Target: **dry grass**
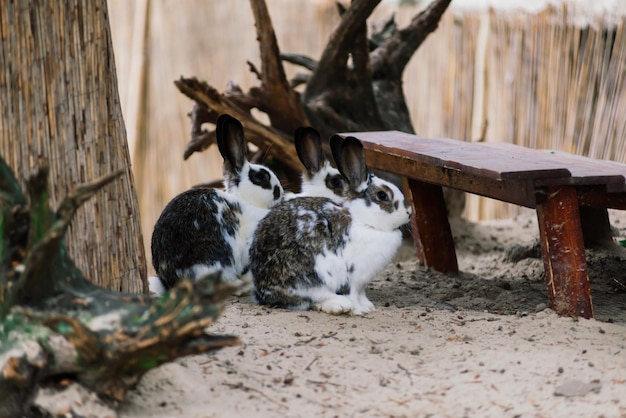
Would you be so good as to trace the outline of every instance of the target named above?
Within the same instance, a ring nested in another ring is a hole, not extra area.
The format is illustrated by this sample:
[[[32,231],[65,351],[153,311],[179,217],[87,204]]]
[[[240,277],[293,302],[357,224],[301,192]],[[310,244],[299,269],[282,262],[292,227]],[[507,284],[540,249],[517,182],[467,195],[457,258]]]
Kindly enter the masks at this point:
[[[407,97],[417,132],[425,136],[445,136],[472,141],[478,140],[508,142],[535,148],[555,149],[596,158],[626,162],[626,120],[622,117],[626,104],[626,86],[624,82],[626,59],[626,35],[624,31],[624,16],[592,15],[583,10],[564,6],[559,8],[551,7],[537,14],[490,10],[448,14],[436,32],[418,52],[406,74]],[[472,196],[468,201],[466,215],[472,219],[509,218],[518,212],[515,207]]]

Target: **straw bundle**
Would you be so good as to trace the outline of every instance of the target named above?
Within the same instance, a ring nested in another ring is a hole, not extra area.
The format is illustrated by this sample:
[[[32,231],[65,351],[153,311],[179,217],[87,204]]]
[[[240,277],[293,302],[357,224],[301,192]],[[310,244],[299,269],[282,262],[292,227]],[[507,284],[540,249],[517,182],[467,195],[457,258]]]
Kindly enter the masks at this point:
[[[137,212],[138,202],[136,198],[118,93],[109,26],[105,0],[83,2],[79,0],[43,3],[35,1],[0,1],[0,146],[0,153],[21,183],[22,189],[35,172],[49,172],[51,188],[38,205],[49,199],[50,206],[56,210],[64,199],[79,186],[123,169],[124,176],[99,191],[79,209],[72,221],[66,238],[69,253],[78,267],[96,284],[105,288],[134,292],[143,291],[145,276],[144,248]],[[0,231],[6,233],[10,220],[0,215]],[[1,250],[3,261],[8,261],[5,241],[2,237]],[[2,191],[0,200],[5,206],[9,201]],[[39,235],[31,227],[32,238]],[[8,270],[2,267],[3,275],[8,275]],[[45,228],[43,220],[37,228]]]

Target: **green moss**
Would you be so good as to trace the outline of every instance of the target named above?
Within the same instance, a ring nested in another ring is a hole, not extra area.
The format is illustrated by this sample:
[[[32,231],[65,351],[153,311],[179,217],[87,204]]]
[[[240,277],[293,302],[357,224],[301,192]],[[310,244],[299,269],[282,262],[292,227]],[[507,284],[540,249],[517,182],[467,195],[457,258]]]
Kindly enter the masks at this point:
[[[34,229],[35,237],[37,242],[41,241],[45,235],[46,232],[49,227],[48,222],[49,210],[47,205],[48,199],[48,194],[45,190],[38,196],[38,200],[37,204],[32,206],[31,215],[33,220],[31,225]]]
[[[138,368],[142,370],[149,370],[154,368],[158,366],[164,362],[167,361],[167,357],[162,355],[160,356],[146,358],[142,358],[137,361],[137,368]]]
[[[17,314],[9,314],[0,325],[0,352],[6,352],[14,346],[24,341],[35,340],[42,341],[48,338],[51,332],[48,328],[42,325],[33,323],[29,319]]]

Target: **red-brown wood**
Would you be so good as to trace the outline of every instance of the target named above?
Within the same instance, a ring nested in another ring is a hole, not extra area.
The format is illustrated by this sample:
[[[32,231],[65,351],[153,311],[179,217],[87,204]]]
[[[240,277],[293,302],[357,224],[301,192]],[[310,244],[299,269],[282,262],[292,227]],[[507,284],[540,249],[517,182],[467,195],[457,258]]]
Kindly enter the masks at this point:
[[[626,193],[607,193],[604,187],[582,187],[577,187],[578,198],[580,206],[587,206],[601,208],[609,208],[621,210],[626,210]]]
[[[560,315],[573,316],[580,316],[586,318],[592,318],[593,314],[583,239],[576,191],[575,187],[546,187],[544,198],[537,205],[537,212],[546,283],[551,307]]]
[[[446,206],[441,186],[431,184],[416,180],[405,178],[404,183],[405,192],[413,205],[412,227],[418,256],[425,266],[439,271],[455,273],[459,271],[452,233],[447,215]]]
[[[426,265],[424,252],[420,236],[418,223],[416,219],[417,206],[413,196],[413,191],[410,184],[413,180],[407,177],[401,177],[402,181],[403,191],[405,195],[406,200],[411,203],[413,210],[413,214],[410,221],[411,231],[413,239],[417,257],[421,265]],[[418,191],[416,191],[417,196]]]
[[[367,149],[387,154],[396,161],[409,160],[417,161],[436,167],[461,171],[478,178],[499,180],[516,179],[536,180],[535,185],[605,185],[609,193],[626,192],[626,164],[605,160],[599,160],[557,151],[532,149],[508,143],[494,142],[486,142],[474,143],[444,138],[430,139],[395,131],[344,133],[343,136],[354,136],[360,139]]]
[[[353,136],[362,141],[365,148],[382,152],[397,160],[413,160],[436,167],[457,170],[480,178],[497,180],[512,179],[562,178],[571,176],[569,170],[561,163],[557,161],[539,159],[535,156],[513,152],[507,148],[490,147],[485,143],[472,143],[451,139],[442,138],[434,139],[420,137],[396,131],[386,131],[384,132],[368,132],[348,133],[340,134],[344,136]],[[511,145],[516,148],[524,148]]]
[[[510,179],[505,181],[490,177],[482,177],[475,174],[469,174],[459,169],[454,169],[433,165],[427,162],[414,161],[410,156],[402,156],[398,154],[389,154],[383,150],[369,148],[371,144],[364,142],[367,166],[411,178],[415,178],[423,181],[448,187],[504,201],[531,208],[535,208],[534,183],[533,179]]]
[[[528,148],[507,143],[483,143],[482,147],[489,148],[495,148],[520,156],[533,159],[539,164],[545,164],[551,166],[555,164],[561,167],[566,167],[571,175],[566,184],[579,186],[588,185],[604,185],[607,191],[611,193],[622,192],[626,192],[626,165],[621,163],[608,160],[600,160],[553,150],[541,150]],[[544,185],[559,185],[563,184],[562,179],[556,179],[553,177],[544,179],[536,185],[546,184]]]

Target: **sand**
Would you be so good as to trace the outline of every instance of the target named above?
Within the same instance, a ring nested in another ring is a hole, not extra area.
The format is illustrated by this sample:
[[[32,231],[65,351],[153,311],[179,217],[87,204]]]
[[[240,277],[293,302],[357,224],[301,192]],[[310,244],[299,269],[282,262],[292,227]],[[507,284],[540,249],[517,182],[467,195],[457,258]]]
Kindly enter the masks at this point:
[[[457,276],[438,273],[419,265],[407,240],[398,258],[367,289],[378,310],[364,317],[334,316],[312,311],[288,311],[257,306],[246,297],[232,297],[211,332],[238,335],[243,345],[208,354],[183,358],[148,372],[117,410],[120,418],[157,417],[564,417],[626,417],[626,255],[619,249],[587,251],[596,319],[590,320],[559,317],[547,307],[542,263],[536,251],[537,228],[534,213],[529,211],[514,219],[478,223],[456,220],[452,225],[462,273]],[[91,416],[114,416],[113,409],[86,407],[94,402],[84,395],[80,403]],[[626,232],[626,216],[610,212],[618,241]]]

